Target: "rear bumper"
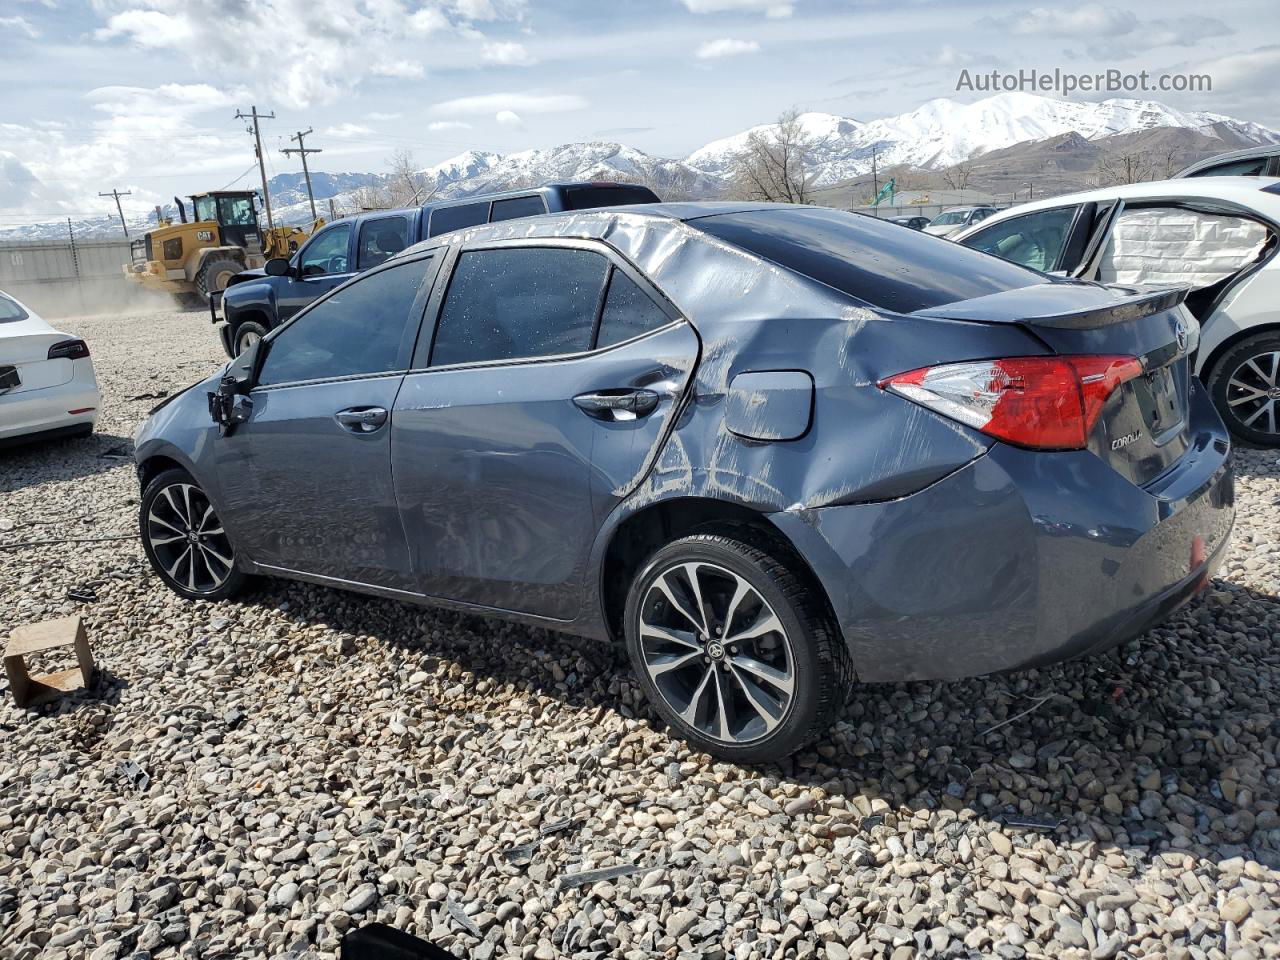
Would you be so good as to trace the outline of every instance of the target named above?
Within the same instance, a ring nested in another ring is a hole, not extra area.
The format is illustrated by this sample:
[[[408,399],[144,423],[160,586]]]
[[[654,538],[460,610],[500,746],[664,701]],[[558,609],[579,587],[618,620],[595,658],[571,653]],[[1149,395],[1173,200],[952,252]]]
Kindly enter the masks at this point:
[[[101,405],[100,394],[94,385],[86,387],[74,381],[67,384],[8,396],[0,395],[0,444],[20,443],[77,432],[80,427],[95,424]],[[91,408],[86,413],[72,414],[67,411]]]
[[[1227,434],[1202,391],[1195,392],[1192,448],[1167,475],[1143,487],[1135,486],[1089,452],[1035,453],[997,444],[985,455],[923,491],[896,501],[775,514],[770,517],[800,550],[825,586],[861,678],[872,681],[961,678],[1041,665],[1097,652],[1141,633],[1195,595],[1215,571],[1225,551],[1234,517],[1234,487]]]

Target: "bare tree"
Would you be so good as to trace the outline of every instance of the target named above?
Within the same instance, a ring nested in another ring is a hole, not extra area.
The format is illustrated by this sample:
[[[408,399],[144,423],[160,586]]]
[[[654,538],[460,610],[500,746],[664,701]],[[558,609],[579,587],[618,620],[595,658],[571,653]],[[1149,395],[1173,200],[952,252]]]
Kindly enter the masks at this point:
[[[389,173],[383,181],[358,188],[353,194],[355,205],[362,210],[371,210],[418,206],[426,203],[434,197],[439,188],[420,172],[411,151],[403,149],[395,151],[389,164]]]
[[[1143,153],[1108,152],[1100,155],[1095,166],[1094,179],[1099,186],[1106,186],[1149,181],[1158,178],[1160,169],[1157,163],[1150,155]]]
[[[782,113],[775,125],[749,135],[745,150],[735,163],[731,193],[737,199],[805,204],[812,202],[816,173],[810,171],[812,153],[823,144],[806,133],[795,108]]]
[[[967,190],[973,173],[973,165],[968,161],[963,161],[941,171],[941,176],[945,185],[953,190]]]
[[[684,165],[677,165],[668,169],[654,168],[649,171],[639,171],[635,173],[618,173],[613,178],[622,183],[630,183],[646,187],[651,190],[664,201],[681,201],[707,199],[715,194],[699,181],[697,173]]]

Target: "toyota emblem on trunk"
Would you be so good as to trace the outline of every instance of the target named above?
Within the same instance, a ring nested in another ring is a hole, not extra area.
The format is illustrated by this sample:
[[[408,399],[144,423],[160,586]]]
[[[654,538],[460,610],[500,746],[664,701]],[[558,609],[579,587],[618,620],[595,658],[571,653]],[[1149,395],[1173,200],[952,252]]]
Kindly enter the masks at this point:
[[[1189,340],[1189,336],[1185,320],[1179,319],[1176,326],[1175,335],[1178,349],[1181,353],[1186,350]]]

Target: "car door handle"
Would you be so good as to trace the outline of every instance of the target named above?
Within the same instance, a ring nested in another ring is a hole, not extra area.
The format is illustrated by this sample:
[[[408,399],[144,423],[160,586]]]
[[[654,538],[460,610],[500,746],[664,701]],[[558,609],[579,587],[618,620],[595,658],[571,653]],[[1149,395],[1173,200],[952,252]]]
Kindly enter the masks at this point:
[[[657,392],[646,389],[620,389],[584,393],[574,397],[572,402],[592,418],[610,421],[627,421],[650,415],[658,406],[661,398]]]
[[[335,415],[336,421],[346,429],[358,433],[368,433],[376,431],[384,425],[388,418],[388,412],[385,408],[377,407],[355,407],[338,411]]]

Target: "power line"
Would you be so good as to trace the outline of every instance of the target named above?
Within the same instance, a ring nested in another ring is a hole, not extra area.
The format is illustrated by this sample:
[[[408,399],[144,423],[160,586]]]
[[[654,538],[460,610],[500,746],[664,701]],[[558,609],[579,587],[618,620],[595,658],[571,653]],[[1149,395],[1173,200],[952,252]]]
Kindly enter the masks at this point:
[[[122,193],[114,188],[111,192],[107,193],[99,192],[99,197],[111,197],[115,200],[123,231],[126,238],[129,236],[127,225],[124,218],[120,201],[121,196],[130,196],[132,191],[126,191]]]
[[[313,127],[305,131],[299,131],[290,138],[298,143],[298,148],[285,148],[280,151],[287,156],[295,153],[299,154],[303,169],[313,223],[318,219],[309,171],[306,158],[309,153],[316,154],[323,152],[321,148],[306,148],[304,138],[313,132]]]

